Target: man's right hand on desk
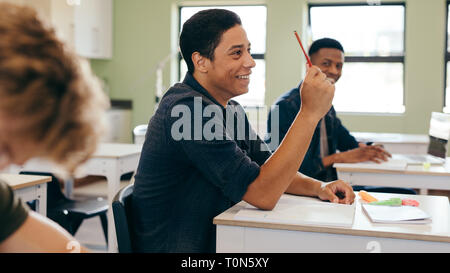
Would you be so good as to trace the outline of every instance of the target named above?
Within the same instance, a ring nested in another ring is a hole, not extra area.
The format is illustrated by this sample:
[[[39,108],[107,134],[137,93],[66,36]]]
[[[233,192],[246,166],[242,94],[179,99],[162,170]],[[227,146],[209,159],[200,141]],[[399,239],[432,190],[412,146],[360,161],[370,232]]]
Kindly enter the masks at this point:
[[[371,146],[367,145],[363,146],[350,150],[334,154],[327,157],[323,158],[323,163],[325,167],[333,165],[335,163],[356,163],[370,161],[377,163],[381,163],[381,162],[389,160],[392,155],[381,147],[382,146],[376,145]]]
[[[322,183],[322,187],[318,190],[317,195],[321,200],[327,201],[327,200],[333,203],[348,204],[352,204],[356,196],[351,186],[347,183],[341,180],[337,180],[332,182],[326,183]]]

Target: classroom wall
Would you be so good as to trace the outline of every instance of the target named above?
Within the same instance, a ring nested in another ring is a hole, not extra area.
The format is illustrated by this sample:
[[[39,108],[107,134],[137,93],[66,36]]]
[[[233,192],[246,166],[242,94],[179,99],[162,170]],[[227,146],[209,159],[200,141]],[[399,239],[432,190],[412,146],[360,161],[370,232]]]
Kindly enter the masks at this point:
[[[109,60],[91,60],[91,64],[95,73],[104,80],[108,88],[110,97],[114,99],[131,99],[133,103],[133,127],[139,124],[147,123],[152,114],[155,103],[154,93],[155,87],[155,69],[158,62],[170,53],[170,1],[158,0],[115,0],[113,11],[113,58]],[[168,87],[167,78],[165,83]],[[164,74],[167,75],[167,68]]]
[[[114,0],[114,40],[112,60],[91,60],[93,70],[107,83],[111,99],[133,99],[133,126],[146,123],[154,112],[155,102],[154,96],[156,83],[155,68],[158,63],[177,49],[178,4],[204,5],[213,3],[229,5],[238,3],[255,4],[265,3],[268,9],[267,22],[266,82],[266,105],[270,106],[279,95],[296,85],[304,74],[305,60],[299,53],[299,49],[295,39],[291,39],[293,29],[303,33],[302,39],[308,40],[304,35],[307,19],[307,0],[223,1],[200,0],[196,1],[156,0]],[[405,93],[406,113],[394,115],[372,114],[339,114],[345,125],[352,131],[415,133],[427,134],[430,111],[442,111],[444,96],[444,64],[446,0],[406,0],[405,67]],[[163,85],[167,88],[176,80],[177,70],[175,57],[165,65]],[[325,1],[309,0],[316,3]],[[340,2],[334,0],[326,2]]]
[[[0,0],[0,2],[7,2],[20,5],[25,5],[30,6],[34,8],[42,18],[48,18],[50,17],[51,3],[52,5],[51,0]]]

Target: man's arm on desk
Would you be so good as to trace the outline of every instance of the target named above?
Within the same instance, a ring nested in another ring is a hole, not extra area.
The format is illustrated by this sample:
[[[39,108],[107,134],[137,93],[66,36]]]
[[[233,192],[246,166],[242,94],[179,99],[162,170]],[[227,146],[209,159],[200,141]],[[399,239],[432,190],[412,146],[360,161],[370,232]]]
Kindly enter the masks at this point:
[[[317,180],[302,174],[298,172],[294,178],[292,182],[286,191],[288,193],[298,195],[318,197],[322,200],[329,200],[334,203],[349,204],[353,204],[355,197],[355,195],[351,186],[347,183],[341,180],[337,180],[332,182],[326,183]]]
[[[325,157],[322,160],[324,166],[326,167],[331,166],[335,163],[356,163],[368,161],[379,163],[386,161],[391,157],[391,154],[386,151],[382,146],[378,145],[366,145],[362,144],[357,148],[343,152],[336,153]]]
[[[313,66],[308,69],[304,80],[299,91],[302,99],[302,105],[286,135],[278,148],[265,162],[260,168],[259,174],[255,180],[248,186],[247,190],[242,199],[247,202],[259,208],[269,210],[273,209],[281,196],[289,186],[293,180],[302,162],[309,145],[315,129],[319,120],[329,111],[334,94],[335,87],[330,82],[326,80],[326,75],[321,72],[319,68]]]

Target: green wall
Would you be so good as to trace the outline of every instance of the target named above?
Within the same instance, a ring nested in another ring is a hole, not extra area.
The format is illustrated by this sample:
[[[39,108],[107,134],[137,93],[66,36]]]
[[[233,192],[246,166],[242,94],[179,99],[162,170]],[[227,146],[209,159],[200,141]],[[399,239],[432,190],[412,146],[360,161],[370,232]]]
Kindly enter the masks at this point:
[[[177,6],[181,3],[209,4],[213,3],[224,4],[266,4],[268,8],[267,27],[266,76],[266,105],[270,106],[280,94],[296,85],[303,76],[305,68],[305,60],[299,53],[299,49],[295,39],[290,39],[295,29],[304,34],[307,18],[307,0],[226,1],[213,1],[203,0],[192,2],[169,0],[114,0],[114,40],[112,60],[92,60],[91,64],[96,74],[105,79],[109,86],[111,99],[133,99],[133,126],[147,122],[154,111],[155,66],[177,48]],[[406,0],[405,67],[405,96],[406,110],[404,114],[390,115],[374,114],[370,115],[352,114],[339,114],[344,123],[352,131],[415,133],[427,134],[430,111],[442,111],[444,82],[444,64],[446,0]],[[164,87],[169,87],[176,79],[176,57],[166,65],[164,72]],[[326,2],[340,2],[334,0]]]
[[[113,58],[109,60],[91,60],[91,65],[95,73],[106,82],[109,88],[110,97],[114,99],[131,99],[133,103],[133,127],[139,124],[147,123],[154,111],[155,99],[155,67],[164,57],[170,53],[170,20],[171,6],[170,1],[128,0],[114,0],[113,31]],[[164,75],[170,74],[166,68]],[[165,85],[169,85],[168,78]]]

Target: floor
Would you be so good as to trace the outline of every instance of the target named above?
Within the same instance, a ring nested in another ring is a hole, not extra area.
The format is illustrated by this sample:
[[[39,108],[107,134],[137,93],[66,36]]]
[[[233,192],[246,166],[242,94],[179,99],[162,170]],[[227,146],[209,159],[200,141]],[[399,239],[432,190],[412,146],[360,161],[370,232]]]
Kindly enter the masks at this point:
[[[75,235],[75,238],[85,247],[92,251],[92,252],[101,253],[107,252],[107,246],[106,242],[99,217],[94,217],[84,221]],[[81,181],[75,181],[74,189],[73,194],[73,198],[77,198],[81,199],[87,196],[91,197],[93,196],[107,198],[107,183],[105,179],[101,177],[90,177]],[[122,180],[120,187],[121,188],[129,184],[131,180]]]

